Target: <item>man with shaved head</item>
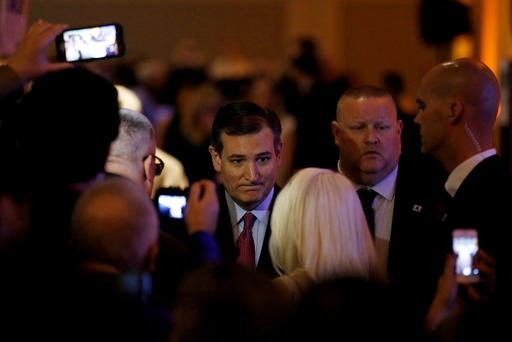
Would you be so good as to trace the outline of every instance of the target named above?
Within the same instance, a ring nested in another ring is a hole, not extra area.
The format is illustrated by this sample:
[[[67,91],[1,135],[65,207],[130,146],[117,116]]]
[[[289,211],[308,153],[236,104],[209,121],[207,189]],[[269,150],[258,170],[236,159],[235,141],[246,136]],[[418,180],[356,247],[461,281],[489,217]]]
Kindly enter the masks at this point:
[[[421,127],[422,151],[437,158],[449,174],[444,187],[451,198],[444,219],[449,231],[458,228],[477,228],[479,239],[479,247],[496,260],[496,284],[488,299],[474,303],[469,312],[477,315],[469,315],[470,319],[461,331],[470,334],[472,338],[489,338],[491,333],[496,333],[497,305],[505,304],[503,300],[504,291],[511,291],[504,282],[504,273],[509,271],[509,251],[505,243],[509,242],[511,222],[509,211],[511,207],[510,193],[511,185],[511,175],[493,147],[493,127],[498,113],[500,97],[500,90],[498,82],[492,71],[484,64],[478,60],[465,58],[437,65],[427,72],[423,78],[417,91],[418,113],[414,121]],[[484,269],[481,269],[481,278],[485,278]]]
[[[499,210],[510,203],[508,189],[510,178],[505,166],[493,146],[493,128],[498,112],[500,97],[499,85],[494,73],[484,64],[474,59],[460,59],[438,65],[429,70],[423,78],[417,91],[418,113],[414,121],[420,126],[422,145],[422,152],[429,154],[438,159],[449,174],[444,187],[453,199],[445,219],[451,228],[478,228],[480,246],[492,256],[497,257],[500,251],[498,244],[501,228],[505,223],[510,222],[509,215],[501,215]]]
[[[155,262],[158,250],[158,236],[159,224],[157,212],[151,200],[141,185],[123,177],[110,177],[88,189],[78,200],[72,214],[71,244],[77,260],[78,267],[72,278],[66,291],[68,298],[64,305],[63,318],[67,330],[74,334],[72,339],[82,341],[94,339],[107,340],[127,339],[162,340],[168,337],[168,325],[169,317],[167,313],[149,303],[149,297],[151,286],[151,275],[155,268]],[[156,327],[166,327],[163,331],[155,331]]]
[[[78,256],[81,267],[93,270],[110,273],[120,273],[130,271],[139,272],[152,271],[158,248],[158,237],[159,223],[157,214],[153,204],[142,187],[125,178],[117,177],[107,179],[84,193],[77,202],[73,214],[71,236],[72,246]]]

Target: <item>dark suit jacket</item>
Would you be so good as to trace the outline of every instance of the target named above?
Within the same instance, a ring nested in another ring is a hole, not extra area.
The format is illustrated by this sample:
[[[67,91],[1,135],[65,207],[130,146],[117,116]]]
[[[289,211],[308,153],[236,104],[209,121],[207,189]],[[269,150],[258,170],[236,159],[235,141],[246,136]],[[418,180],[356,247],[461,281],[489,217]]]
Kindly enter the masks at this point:
[[[217,191],[220,208],[218,222],[215,237],[218,245],[222,260],[235,262],[237,258],[237,252],[231,224],[230,217],[225,195],[225,190],[223,186],[218,186]],[[271,277],[277,277],[278,275],[273,267],[268,247],[271,233],[270,221],[266,230],[263,245],[256,269],[266,274]],[[280,190],[279,186],[275,184],[273,197],[270,206],[270,213],[272,213],[274,202]]]
[[[388,274],[391,287],[409,304],[414,305],[410,308],[417,317],[421,321],[434,295],[438,278],[442,272],[447,250],[450,244],[449,237],[440,223],[441,211],[440,207],[441,199],[447,195],[444,189],[445,174],[439,163],[430,157],[421,155],[411,156],[401,158],[399,164],[395,192],[395,198],[388,258]]]
[[[508,331],[510,315],[502,312],[508,312],[511,303],[509,274],[511,265],[510,248],[512,221],[510,214],[511,208],[511,176],[504,163],[499,156],[495,155],[480,162],[468,175],[462,183],[446,210],[446,223],[449,231],[458,228],[477,228],[479,239],[479,246],[496,260],[496,282],[494,290],[488,300],[480,303],[470,302],[466,307],[466,313],[461,323],[461,328],[457,337],[461,340],[498,340],[500,335]]]
[[[511,206],[511,177],[500,157],[496,155],[481,161],[470,173],[462,183],[448,207],[446,213],[446,222],[450,229],[459,228],[476,228],[479,236],[479,246],[494,258],[500,258],[499,253],[506,251],[500,248],[499,244],[503,237],[506,230],[510,230],[512,221],[510,214]]]

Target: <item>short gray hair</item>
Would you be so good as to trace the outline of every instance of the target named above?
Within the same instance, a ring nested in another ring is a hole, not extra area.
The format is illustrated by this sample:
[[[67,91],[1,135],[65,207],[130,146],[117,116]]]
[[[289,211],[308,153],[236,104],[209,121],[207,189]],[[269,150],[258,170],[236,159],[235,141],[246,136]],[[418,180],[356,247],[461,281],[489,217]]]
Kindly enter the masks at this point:
[[[153,126],[146,116],[136,111],[124,108],[119,110],[120,120],[119,133],[117,138],[113,143],[111,149],[110,156],[115,157],[119,157],[131,159],[138,159],[140,153],[146,149],[142,148],[147,144],[149,140],[153,139],[155,134]]]

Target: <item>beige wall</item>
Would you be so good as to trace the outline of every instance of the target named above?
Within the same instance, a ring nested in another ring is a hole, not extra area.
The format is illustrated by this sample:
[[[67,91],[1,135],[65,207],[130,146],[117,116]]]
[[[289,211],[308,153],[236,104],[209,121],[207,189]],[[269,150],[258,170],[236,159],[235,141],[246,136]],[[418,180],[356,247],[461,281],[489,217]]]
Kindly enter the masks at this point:
[[[251,56],[276,57],[283,55],[283,19],[285,15],[283,1],[216,1],[138,0],[31,0],[30,22],[40,18],[56,22],[63,22],[73,26],[114,22],[120,22],[124,28],[127,47],[127,54],[153,56],[161,58],[167,58],[178,41],[184,38],[191,38],[197,40],[208,56],[215,54],[221,43],[227,40],[237,40],[243,52]]]
[[[436,62],[436,52],[434,48],[427,46],[422,42],[418,23],[419,11],[418,6],[420,1],[345,1],[341,6],[343,17],[340,23],[344,34],[339,36],[339,42],[343,47],[345,58],[345,67],[359,75],[360,81],[366,83],[379,84],[381,74],[388,69],[393,69],[403,73],[410,92],[414,91],[426,69]]]
[[[302,35],[310,35],[318,40],[323,55],[339,70],[352,70],[362,83],[379,83],[382,72],[391,68],[403,73],[409,90],[413,92],[426,68],[435,62],[435,50],[421,42],[417,19],[419,0],[138,0],[31,0],[29,22],[42,18],[52,21],[68,23],[75,26],[116,21],[124,26],[129,55],[146,55],[167,58],[178,40],[188,37],[196,39],[205,51],[208,57],[214,55],[224,40],[237,40],[243,52],[252,57],[262,57],[278,60],[290,52],[294,39]]]

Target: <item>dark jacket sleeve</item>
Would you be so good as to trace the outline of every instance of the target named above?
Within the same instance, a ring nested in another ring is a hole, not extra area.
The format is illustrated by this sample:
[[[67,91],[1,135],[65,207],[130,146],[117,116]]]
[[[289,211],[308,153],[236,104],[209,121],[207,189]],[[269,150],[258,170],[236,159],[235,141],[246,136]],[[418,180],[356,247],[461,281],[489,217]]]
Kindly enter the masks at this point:
[[[8,96],[18,94],[21,96],[22,92],[22,84],[21,80],[15,71],[10,67],[6,65],[2,65],[4,66],[0,66],[0,100],[2,100]]]

